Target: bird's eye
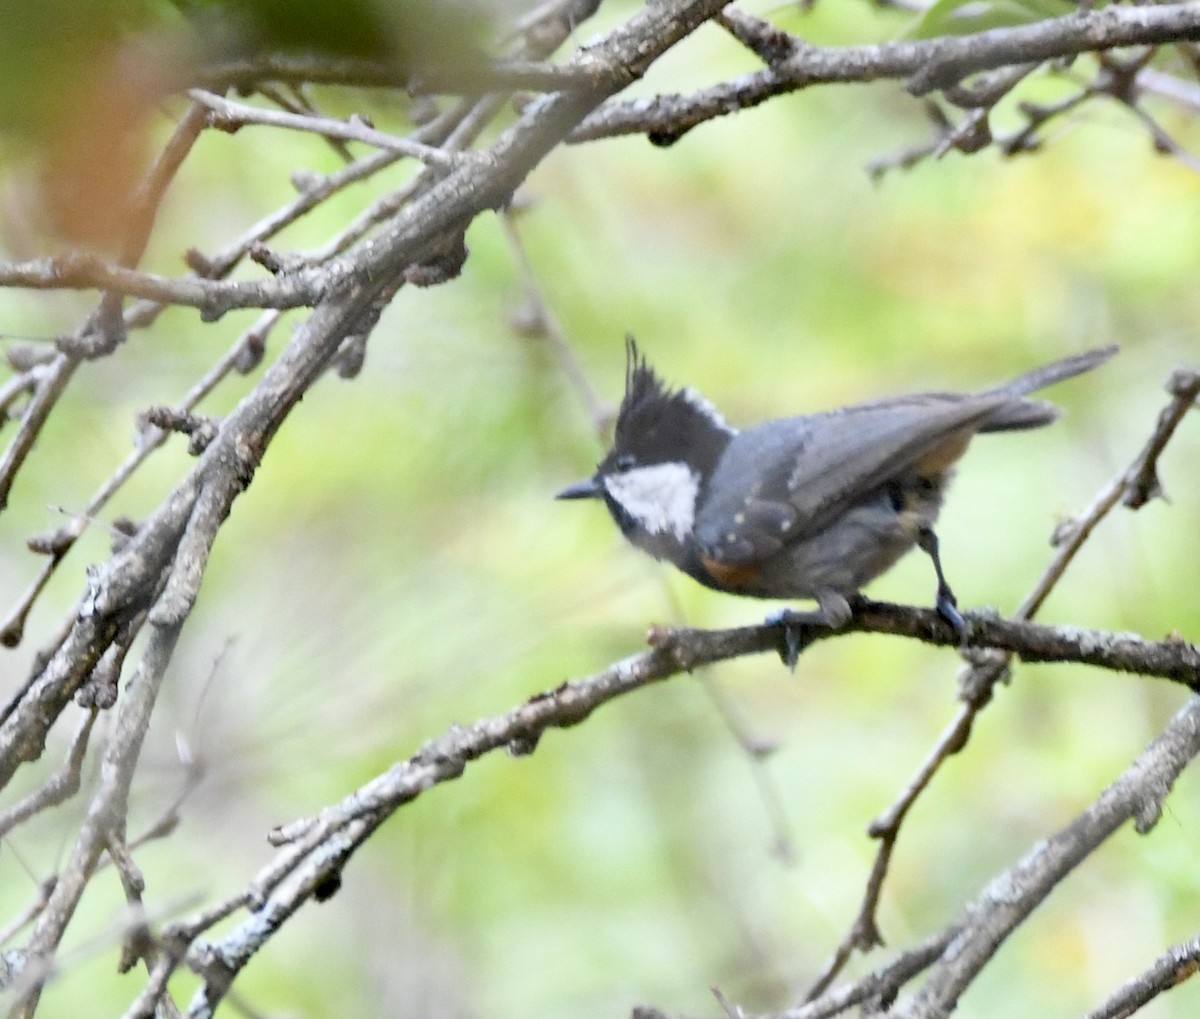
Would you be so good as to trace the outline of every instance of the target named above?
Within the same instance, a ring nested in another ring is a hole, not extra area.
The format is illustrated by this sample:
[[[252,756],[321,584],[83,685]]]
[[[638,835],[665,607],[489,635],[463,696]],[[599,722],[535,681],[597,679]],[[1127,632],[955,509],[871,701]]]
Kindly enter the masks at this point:
[[[631,454],[626,453],[621,455],[617,458],[615,466],[618,472],[627,472],[636,466],[636,458]]]

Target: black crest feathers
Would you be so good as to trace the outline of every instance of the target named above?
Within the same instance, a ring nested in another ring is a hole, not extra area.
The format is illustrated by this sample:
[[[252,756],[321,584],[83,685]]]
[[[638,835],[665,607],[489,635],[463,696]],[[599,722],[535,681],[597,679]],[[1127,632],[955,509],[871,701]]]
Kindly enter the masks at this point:
[[[627,442],[659,416],[672,400],[673,396],[639,351],[635,338],[631,335],[626,335],[627,364],[625,392],[616,423],[616,439],[618,446],[623,439]]]
[[[686,461],[706,475],[734,432],[709,403],[691,389],[675,390],[668,388],[646,361],[632,336],[626,336],[627,361],[625,394],[618,414],[611,458],[630,457],[644,465],[677,460]]]

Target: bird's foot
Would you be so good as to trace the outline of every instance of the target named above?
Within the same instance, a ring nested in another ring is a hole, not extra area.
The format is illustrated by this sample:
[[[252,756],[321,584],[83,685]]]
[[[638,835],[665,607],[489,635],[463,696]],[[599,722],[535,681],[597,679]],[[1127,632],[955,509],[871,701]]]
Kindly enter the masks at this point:
[[[940,588],[937,593],[935,604],[936,611],[954,630],[961,644],[966,642],[969,630],[967,622],[957,607],[957,600],[949,587]]]
[[[801,653],[814,639],[814,629],[829,630],[830,624],[823,611],[800,611],[788,608],[784,608],[770,612],[763,622],[768,626],[778,626],[781,630],[781,637],[778,650],[781,660],[793,673]]]

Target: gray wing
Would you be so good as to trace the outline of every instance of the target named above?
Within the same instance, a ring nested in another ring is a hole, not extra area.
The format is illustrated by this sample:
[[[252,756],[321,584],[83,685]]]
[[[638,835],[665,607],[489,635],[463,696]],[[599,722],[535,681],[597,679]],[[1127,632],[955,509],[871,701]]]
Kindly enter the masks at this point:
[[[730,443],[715,470],[696,523],[695,535],[707,555],[729,565],[748,564],[769,558],[785,546],[820,531],[856,503],[894,477],[924,460],[946,455],[945,468],[962,453],[967,441],[998,409],[1014,401],[1009,394],[989,393],[972,396],[930,394],[856,406],[823,414],[776,421],[740,432]]]
[[[886,399],[811,416],[788,419],[742,431],[732,439],[715,470],[694,530],[704,554],[728,565],[748,565],[769,558],[785,546],[818,532],[890,479],[915,466],[934,474],[949,467],[977,431],[1002,431],[1037,427],[1053,422],[1058,412],[1054,405],[1024,398],[1030,393],[1099,366],[1118,351],[1112,346],[1077,354],[1039,368],[977,394],[930,393]]]

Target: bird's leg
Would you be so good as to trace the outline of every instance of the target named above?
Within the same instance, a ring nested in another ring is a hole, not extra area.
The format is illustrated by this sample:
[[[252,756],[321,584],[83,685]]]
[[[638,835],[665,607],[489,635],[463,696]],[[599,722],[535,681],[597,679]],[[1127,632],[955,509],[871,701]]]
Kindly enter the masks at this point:
[[[815,627],[842,629],[852,618],[852,609],[847,599],[841,594],[829,590],[818,593],[819,610],[801,611],[789,608],[781,609],[768,614],[765,624],[781,626],[783,639],[779,651],[781,659],[793,673],[800,654],[811,641],[811,629]]]
[[[946,580],[940,560],[938,539],[931,527],[922,527],[918,534],[917,545],[931,557],[938,583],[935,604],[936,610],[953,628],[961,640],[966,638],[968,628],[964,618],[957,608],[957,600]]]

